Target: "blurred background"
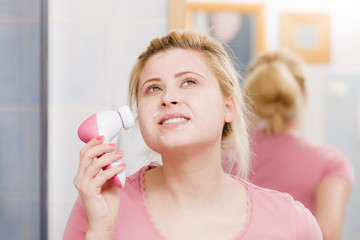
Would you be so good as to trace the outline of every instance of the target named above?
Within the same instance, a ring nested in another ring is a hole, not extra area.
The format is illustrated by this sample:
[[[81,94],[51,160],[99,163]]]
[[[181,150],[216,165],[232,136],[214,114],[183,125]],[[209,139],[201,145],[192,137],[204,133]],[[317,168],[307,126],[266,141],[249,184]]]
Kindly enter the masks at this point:
[[[68,217],[77,195],[73,180],[77,170],[79,151],[84,144],[77,138],[77,130],[82,121],[97,111],[115,109],[127,103],[127,89],[129,73],[138,56],[153,38],[166,34],[170,28],[171,8],[177,4],[212,3],[257,4],[263,7],[264,35],[255,34],[247,43],[262,41],[261,50],[275,50],[282,46],[282,13],[326,14],[330,16],[328,59],[320,61],[309,60],[308,103],[303,134],[311,141],[336,145],[350,160],[354,167],[356,176],[354,189],[348,205],[344,228],[344,239],[360,239],[360,191],[357,177],[360,173],[360,46],[360,16],[358,12],[360,2],[355,0],[325,1],[247,0],[218,1],[131,0],[0,0],[0,233],[3,239],[61,239]],[[128,165],[127,174],[132,174],[147,162],[146,151],[139,129],[136,127],[122,133],[117,141],[125,153],[125,160]],[[301,30],[304,44],[312,45],[315,40],[309,41],[315,36],[310,27]],[[247,60],[260,49],[255,48],[247,58],[240,57],[239,62],[244,65],[241,70],[245,76]]]

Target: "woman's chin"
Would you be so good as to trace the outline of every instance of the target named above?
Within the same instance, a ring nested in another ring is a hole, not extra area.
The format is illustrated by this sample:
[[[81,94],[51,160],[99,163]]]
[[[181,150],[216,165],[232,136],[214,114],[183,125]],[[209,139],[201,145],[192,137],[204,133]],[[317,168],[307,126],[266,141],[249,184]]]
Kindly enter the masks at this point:
[[[167,154],[171,153],[173,154],[177,154],[181,153],[182,154],[186,152],[194,149],[196,144],[194,143],[189,144],[187,143],[181,144],[181,142],[169,141],[165,143],[167,144],[161,144],[154,146],[150,146],[151,149],[160,154]]]

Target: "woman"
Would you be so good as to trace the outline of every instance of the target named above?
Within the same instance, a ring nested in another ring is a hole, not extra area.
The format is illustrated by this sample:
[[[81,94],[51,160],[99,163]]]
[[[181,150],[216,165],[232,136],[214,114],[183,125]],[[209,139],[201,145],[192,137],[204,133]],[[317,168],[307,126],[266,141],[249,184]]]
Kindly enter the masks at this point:
[[[131,73],[129,89],[131,103],[136,103],[140,128],[143,138],[150,148],[161,155],[163,166],[153,162],[128,178],[125,186],[121,191],[106,181],[126,167],[122,166],[99,172],[102,167],[122,157],[123,152],[115,152],[115,147],[102,143],[102,138],[93,139],[81,150],[79,170],[74,181],[80,195],[70,216],[63,239],[148,239],[306,239],[321,239],[321,232],[311,213],[287,194],[259,188],[237,177],[223,173],[221,162],[222,151],[226,151],[229,161],[237,161],[239,176],[246,177],[248,166],[248,143],[240,88],[235,70],[226,52],[220,43],[204,35],[188,32],[174,31],[162,38],[156,38],[139,58]],[[92,160],[104,152],[110,153],[98,159]]]
[[[244,94],[251,111],[254,115],[254,125],[257,129],[250,134],[252,141],[251,148],[253,153],[252,170],[249,176],[249,181],[259,186],[289,193],[297,200],[303,203],[315,216],[319,224],[325,239],[341,239],[343,222],[346,206],[351,190],[353,182],[353,173],[350,163],[338,150],[331,146],[313,144],[300,137],[298,133],[298,128],[306,97],[305,76],[305,63],[293,53],[287,50],[262,53],[250,63],[247,79],[244,84]]]

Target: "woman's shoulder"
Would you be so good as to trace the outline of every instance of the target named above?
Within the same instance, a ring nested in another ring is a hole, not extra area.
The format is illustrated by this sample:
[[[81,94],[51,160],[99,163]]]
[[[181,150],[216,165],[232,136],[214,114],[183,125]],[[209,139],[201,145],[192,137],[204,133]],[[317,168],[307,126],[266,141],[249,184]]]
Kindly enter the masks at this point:
[[[148,164],[143,166],[138,170],[134,173],[128,176],[127,176],[126,180],[126,184],[132,184],[132,183],[140,181],[144,174],[147,170],[161,166],[158,162],[152,162]]]
[[[282,212],[286,212],[289,213],[289,209],[293,208],[295,206],[296,202],[290,194],[278,191],[272,189],[264,188],[243,180],[241,180],[248,190],[248,194],[254,206],[264,208],[263,210]],[[281,213],[276,215],[281,216]],[[269,206],[273,206],[270,209]],[[284,209],[287,208],[287,210]]]
[[[144,175],[147,170],[161,166],[158,162],[151,162],[151,163],[142,167],[137,171],[131,175],[127,176],[126,181],[125,187],[121,189],[122,193],[122,196],[132,195],[136,194],[137,196],[138,194],[142,195],[143,193],[144,186],[143,185],[144,179]]]
[[[316,161],[322,164],[340,163],[349,164],[349,161],[345,154],[342,153],[339,148],[335,146],[330,144],[317,142],[307,139],[296,134],[286,133],[280,133],[282,134],[268,136],[265,132],[259,130],[251,132],[252,144],[255,149],[259,151],[265,148],[269,151],[274,151],[276,152],[280,150],[285,154],[290,154],[294,157],[302,158],[302,159],[306,158],[310,161]],[[258,149],[255,147],[261,147]]]
[[[329,177],[336,177],[341,178],[348,181],[350,184],[354,184],[354,172],[352,164],[345,154],[340,151],[340,149],[335,146],[329,144],[325,144],[315,143],[307,141],[308,154],[312,153],[312,159],[316,160],[317,164],[322,164],[323,168],[322,174],[322,178]]]
[[[262,225],[262,233],[268,234],[265,236],[272,236],[267,239],[277,239],[278,235],[275,235],[280,232],[289,239],[322,239],[320,229],[314,217],[308,209],[304,207],[302,203],[295,201],[291,195],[285,193],[270,189],[263,188],[243,180],[241,180],[247,189],[248,191],[248,201],[250,220],[248,232],[249,236],[256,236],[257,229]]]
[[[298,149],[300,151],[305,152],[306,149],[308,154],[322,154],[327,153],[334,154],[332,153],[341,154],[338,148],[332,145],[328,144],[321,143],[310,140],[299,135],[298,133],[284,132],[277,134],[268,134],[264,131],[260,130],[252,130],[249,134],[252,141],[253,145],[264,144],[269,145],[274,144],[272,145],[277,145],[282,148],[284,148],[278,143],[285,143],[287,147]]]

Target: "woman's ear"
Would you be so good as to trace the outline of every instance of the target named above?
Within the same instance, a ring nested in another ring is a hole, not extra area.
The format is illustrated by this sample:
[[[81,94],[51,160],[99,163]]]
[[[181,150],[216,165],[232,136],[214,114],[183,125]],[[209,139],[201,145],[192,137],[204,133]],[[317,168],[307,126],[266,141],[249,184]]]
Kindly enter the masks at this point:
[[[234,96],[231,96],[225,100],[225,110],[224,121],[228,123],[232,121],[235,117],[236,112],[235,101]]]

